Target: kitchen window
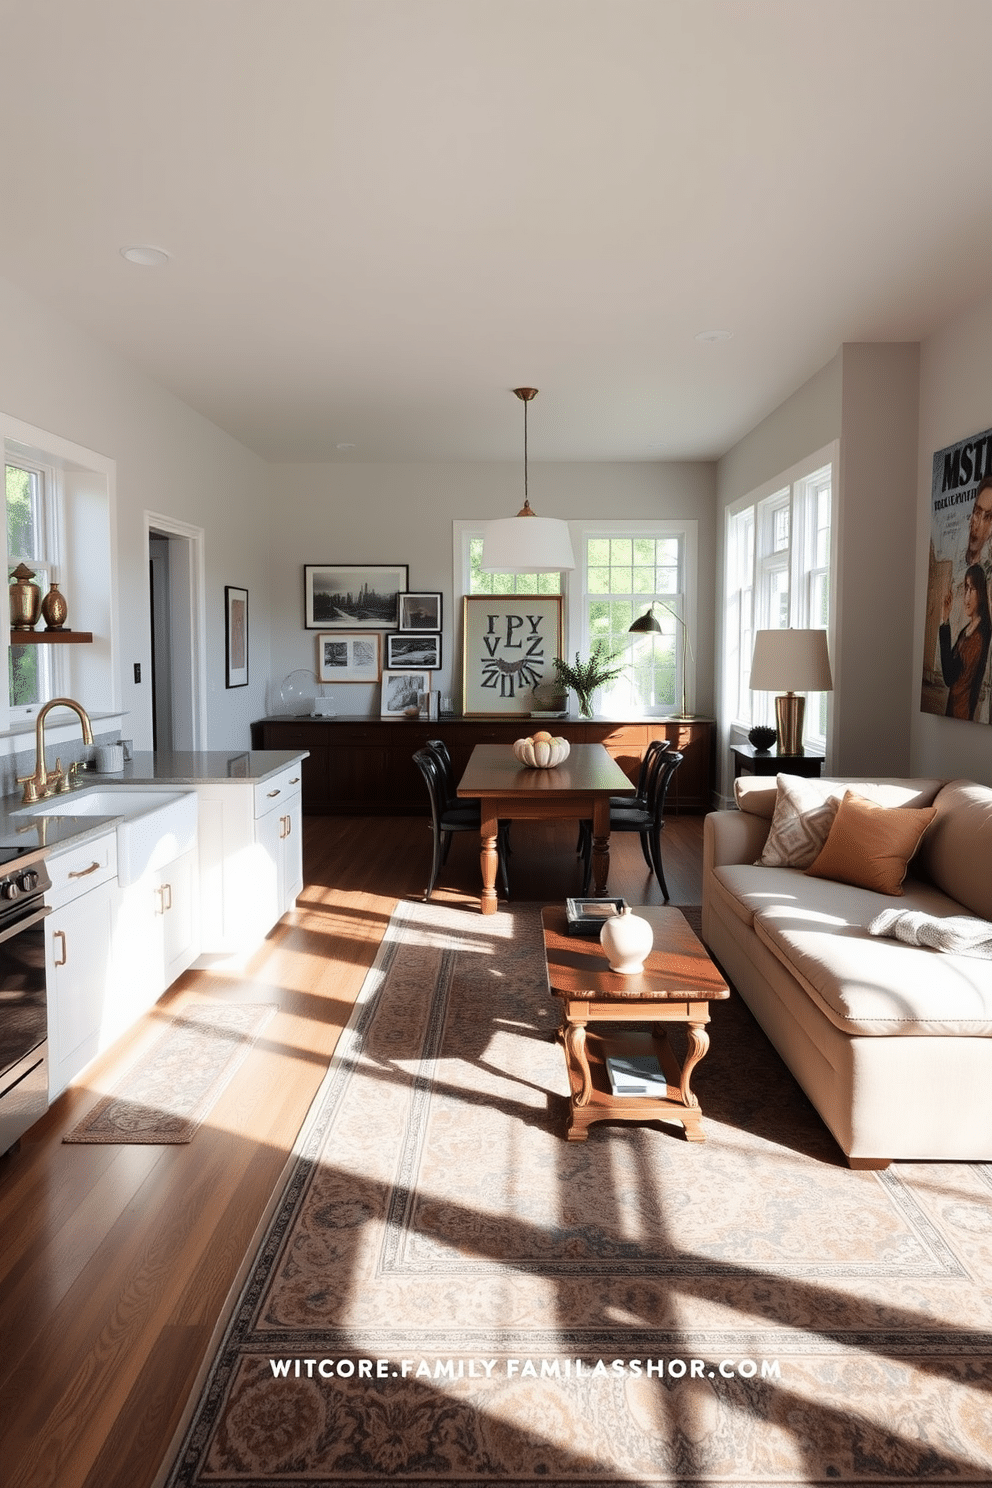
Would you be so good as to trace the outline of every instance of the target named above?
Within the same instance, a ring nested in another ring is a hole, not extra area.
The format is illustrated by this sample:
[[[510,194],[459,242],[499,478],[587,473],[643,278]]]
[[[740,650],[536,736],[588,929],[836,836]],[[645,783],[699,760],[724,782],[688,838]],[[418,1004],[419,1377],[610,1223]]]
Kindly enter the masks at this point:
[[[51,468],[24,461],[6,462],[5,487],[8,573],[22,563],[34,571],[34,580],[43,598],[53,579],[58,580],[59,529],[55,473]],[[56,647],[32,645],[11,645],[8,654],[8,695],[12,718],[32,712],[49,697],[57,695],[60,676],[60,661]]]

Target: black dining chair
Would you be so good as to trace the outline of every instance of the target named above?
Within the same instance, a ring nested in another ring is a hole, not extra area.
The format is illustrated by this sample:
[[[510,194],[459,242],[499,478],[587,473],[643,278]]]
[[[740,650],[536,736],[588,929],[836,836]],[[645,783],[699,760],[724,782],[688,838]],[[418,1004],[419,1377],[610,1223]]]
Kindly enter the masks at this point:
[[[436,753],[426,746],[414,753],[413,758],[425,781],[430,799],[433,851],[429,882],[424,898],[430,900],[439,872],[447,859],[453,834],[467,831],[479,834],[481,817],[479,802],[448,800],[445,788],[443,768]],[[509,898],[505,823],[500,823],[497,842],[501,878],[505,896]]]
[[[442,739],[426,740],[424,747],[433,752],[438,760],[441,770],[446,805],[456,810],[476,810],[476,824],[481,827],[481,803],[475,798],[457,796],[453,764],[448,747]],[[508,856],[512,851],[510,844],[510,820],[500,821],[500,828],[503,834],[505,850]]]
[[[670,749],[670,740],[650,740],[642,756],[634,796],[611,796],[609,800],[611,811],[615,808],[639,809],[648,810],[648,784],[653,763],[658,754]],[[577,856],[584,857],[584,850],[587,822],[580,820],[576,852]],[[642,839],[641,844],[648,867],[653,868],[646,842]]]
[[[679,751],[663,748],[653,751],[647,774],[643,804],[630,804],[635,798],[617,797],[610,810],[610,833],[637,831],[648,867],[655,875],[667,903],[670,897],[664,875],[660,844],[660,838],[664,825],[664,812],[667,795],[673,777],[684,757]],[[587,820],[581,823],[582,855],[584,866],[583,893],[588,893],[592,870],[592,822]]]
[[[424,747],[434,753],[438,760],[441,770],[446,804],[458,807],[467,807],[473,804],[470,798],[457,798],[453,764],[447,744],[441,739],[426,740]]]

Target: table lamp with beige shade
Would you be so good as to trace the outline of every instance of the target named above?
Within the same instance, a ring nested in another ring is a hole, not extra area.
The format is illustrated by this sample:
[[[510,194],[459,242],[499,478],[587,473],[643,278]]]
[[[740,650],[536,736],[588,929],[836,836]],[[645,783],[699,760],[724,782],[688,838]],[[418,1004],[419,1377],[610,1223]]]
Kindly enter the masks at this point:
[[[751,691],[776,692],[775,708],[778,737],[778,753],[785,755],[803,754],[804,693],[832,691],[833,686],[826,631],[821,629],[776,629],[758,631],[755,636],[750,681]]]

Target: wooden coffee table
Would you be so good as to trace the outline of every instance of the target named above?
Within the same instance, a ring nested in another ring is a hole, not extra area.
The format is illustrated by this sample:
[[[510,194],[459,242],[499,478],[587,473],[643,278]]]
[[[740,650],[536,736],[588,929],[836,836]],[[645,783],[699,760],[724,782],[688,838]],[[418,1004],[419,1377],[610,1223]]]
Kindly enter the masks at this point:
[[[612,973],[598,940],[568,935],[565,907],[552,906],[541,911],[550,989],[563,1001],[562,1037],[571,1089],[568,1141],[586,1140],[592,1123],[605,1120],[679,1120],[689,1141],[704,1142],[699,1103],[690,1086],[690,1075],[708,1050],[709,1002],[728,998],[730,990],[679,909],[637,905],[634,912],[651,922],[655,942],[642,974],[628,978]],[[611,1090],[605,1061],[607,1055],[655,1054],[668,1084],[664,1096],[615,1096]],[[682,1065],[670,1045],[666,1023],[687,1026],[687,1055]],[[592,1022],[619,1025],[616,1030],[586,1031]],[[649,1025],[640,1030],[625,1025]]]

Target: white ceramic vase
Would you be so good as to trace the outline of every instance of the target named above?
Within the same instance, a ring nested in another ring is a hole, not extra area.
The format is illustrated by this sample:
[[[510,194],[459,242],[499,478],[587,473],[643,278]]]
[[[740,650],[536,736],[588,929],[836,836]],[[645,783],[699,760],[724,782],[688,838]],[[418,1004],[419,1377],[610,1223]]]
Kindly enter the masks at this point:
[[[653,932],[650,923],[626,907],[620,914],[605,921],[600,932],[601,945],[608,959],[611,971],[621,975],[634,975],[643,972],[645,958],[649,955],[653,945]]]

